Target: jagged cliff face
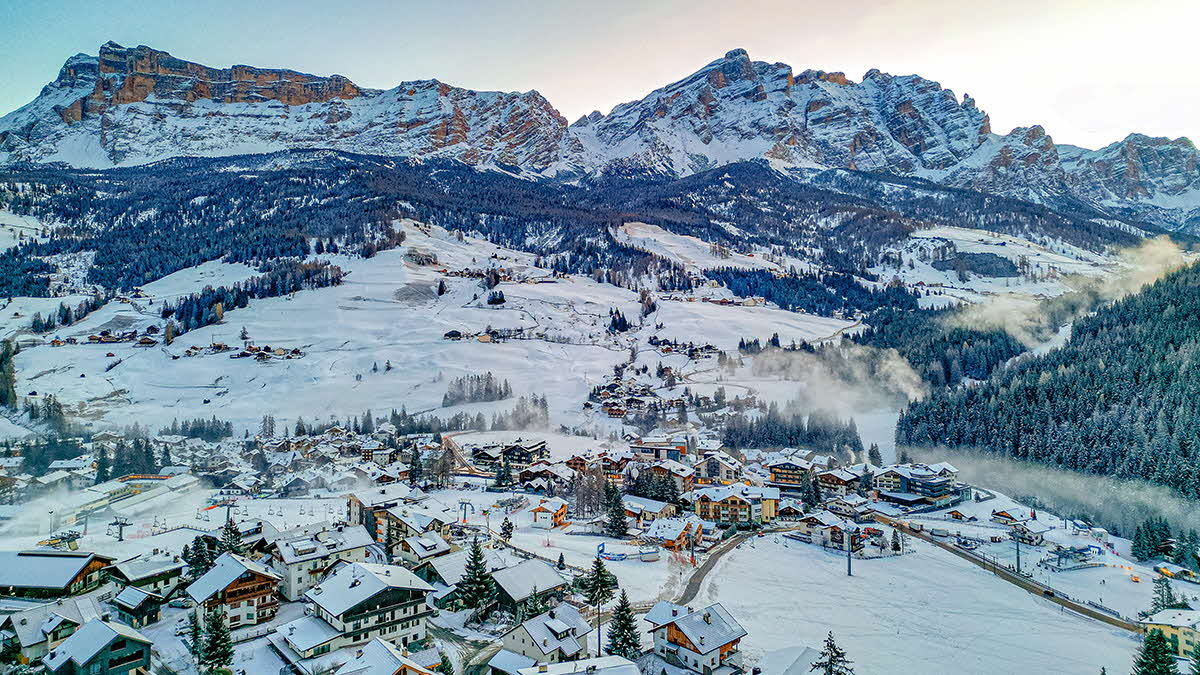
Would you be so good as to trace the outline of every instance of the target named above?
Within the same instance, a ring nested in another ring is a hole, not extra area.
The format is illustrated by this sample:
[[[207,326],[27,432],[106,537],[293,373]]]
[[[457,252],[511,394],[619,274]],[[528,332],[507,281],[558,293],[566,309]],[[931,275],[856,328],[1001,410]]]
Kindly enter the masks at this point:
[[[908,174],[925,169],[943,169],[966,157],[986,139],[990,130],[987,117],[968,97],[961,104],[950,91],[920,77],[895,77],[872,70],[860,84],[851,83],[843,74],[806,71],[797,76],[788,65],[752,62],[744,50],[735,50],[690,76],[656,91],[641,100],[617,106],[608,117],[594,114],[572,125],[563,160],[566,167],[579,170],[641,170],[683,175],[725,163],[764,157],[797,166],[837,167]]]
[[[174,156],[242,154],[317,147],[387,155],[452,157],[471,164],[505,163],[540,171],[556,159],[567,121],[538,93],[479,92],[453,87],[434,80],[409,82],[387,91],[363,89],[341,75],[321,77],[293,71],[236,66],[217,70],[146,47],[127,48],[108,42],[96,57],[79,55],[67,61],[56,80],[47,85],[36,100],[0,120],[0,159],[61,162],[90,167],[137,164]]]
[[[250,67],[210,68],[143,46],[128,48],[108,42],[96,56],[73,56],[34,101],[0,119],[0,161],[61,161],[88,168],[138,164],[176,156],[236,155],[300,148],[326,148],[381,155],[454,158],[473,165],[504,165],[542,178],[605,174],[684,176],[732,162],[766,159],[781,167],[839,168],[914,176],[949,185],[1041,202],[1080,201],[1166,225],[1200,228],[1200,170],[1196,148],[1186,139],[1170,140],[1136,135],[1097,151],[1057,145],[1040,126],[1018,128],[1003,136],[992,133],[987,115],[972,101],[919,76],[893,76],[872,69],[857,83],[842,74],[810,70],[796,73],[787,65],[752,61],[744,50],[734,50],[687,77],[613,109],[608,115],[593,113],[570,125],[540,93],[475,92],[432,80],[406,82],[386,91],[363,89],[341,75],[322,77],[293,71]]]

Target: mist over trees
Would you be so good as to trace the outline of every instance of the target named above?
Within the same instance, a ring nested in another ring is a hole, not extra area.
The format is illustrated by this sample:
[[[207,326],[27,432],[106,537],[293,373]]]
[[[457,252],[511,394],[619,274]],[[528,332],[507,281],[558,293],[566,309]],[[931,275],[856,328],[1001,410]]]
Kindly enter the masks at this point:
[[[978,386],[938,392],[909,406],[898,421],[896,437],[899,444],[964,446],[1095,474],[1143,479],[1169,487],[1190,498],[1200,497],[1200,371],[1197,364],[1200,329],[1200,268],[1192,266],[1168,275],[1147,288],[1077,320],[1064,347],[1017,361]]]

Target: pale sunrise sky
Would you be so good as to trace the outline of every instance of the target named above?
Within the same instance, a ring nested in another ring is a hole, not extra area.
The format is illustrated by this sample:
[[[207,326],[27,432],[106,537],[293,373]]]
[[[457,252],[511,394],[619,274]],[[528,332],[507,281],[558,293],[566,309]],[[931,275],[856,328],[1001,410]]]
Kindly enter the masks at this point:
[[[161,2],[3,0],[0,4],[0,116],[26,103],[54,76],[68,55],[94,52],[108,39],[129,46],[143,43],[216,68],[237,64],[289,68],[319,74],[341,73],[364,87],[389,88],[405,80],[432,78],[473,89],[540,90],[570,121],[597,108],[603,112],[688,74],[737,46],[748,50],[752,59],[847,73],[856,82],[871,67],[895,74],[916,73],[973,98],[990,114],[994,131],[1005,133],[1015,126],[1042,124],[1057,142],[1098,148],[1135,131],[1151,135],[1200,137],[1200,75],[1196,50],[1200,2],[1048,1],[973,2],[969,0],[712,1],[708,0],[460,2],[453,1],[273,2],[238,1]]]

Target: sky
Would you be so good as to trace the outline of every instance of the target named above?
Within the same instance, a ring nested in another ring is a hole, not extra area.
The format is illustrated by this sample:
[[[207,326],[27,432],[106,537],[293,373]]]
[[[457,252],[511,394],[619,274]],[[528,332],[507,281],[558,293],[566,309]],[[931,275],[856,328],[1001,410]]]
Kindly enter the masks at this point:
[[[687,75],[733,48],[746,48],[752,59],[845,73],[856,82],[872,67],[897,75],[916,74],[939,82],[961,96],[968,92],[990,116],[994,132],[1005,133],[1017,126],[1042,125],[1056,142],[1098,148],[1132,133],[1200,139],[1200,77],[1195,58],[1200,1],[1029,0],[982,2],[973,0],[640,0],[404,1],[227,0],[132,2],[124,0],[0,0],[0,115],[29,102],[72,53],[94,53],[109,39],[127,46],[145,44],[215,68],[237,64],[289,68],[323,75],[338,73],[365,87],[389,88],[405,80],[432,78],[472,89],[539,91],[571,121],[595,109],[603,112]]]

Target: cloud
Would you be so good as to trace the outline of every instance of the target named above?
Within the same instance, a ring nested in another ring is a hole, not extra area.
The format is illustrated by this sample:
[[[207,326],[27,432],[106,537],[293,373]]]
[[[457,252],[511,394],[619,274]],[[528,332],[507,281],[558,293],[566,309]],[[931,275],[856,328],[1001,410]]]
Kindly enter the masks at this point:
[[[844,342],[840,345],[821,348],[815,352],[771,350],[758,355],[753,361],[752,374],[756,377],[801,382],[802,386],[796,397],[800,405],[812,410],[869,411],[911,400],[919,400],[928,393],[927,384],[895,349],[883,349]]]

